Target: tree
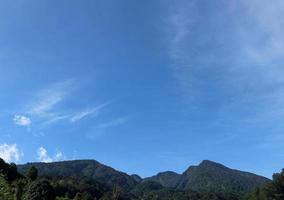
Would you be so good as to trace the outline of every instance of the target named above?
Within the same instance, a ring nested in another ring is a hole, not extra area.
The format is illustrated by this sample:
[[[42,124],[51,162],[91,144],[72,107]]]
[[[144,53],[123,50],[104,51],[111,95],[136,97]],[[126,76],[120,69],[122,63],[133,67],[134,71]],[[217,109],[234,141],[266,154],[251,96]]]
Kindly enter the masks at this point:
[[[273,180],[267,184],[257,188],[249,194],[243,199],[250,200],[283,200],[284,198],[284,168],[281,173],[277,173],[273,175]]]
[[[11,163],[8,169],[8,178],[10,181],[13,180],[17,179],[19,176],[19,175],[17,171],[17,165],[15,163]]]
[[[74,198],[74,200],[88,200],[92,198],[91,195],[86,192],[78,192]]]
[[[36,167],[35,166],[31,166],[28,171],[27,173],[27,177],[31,180],[33,181],[37,179],[38,175],[38,171]]]
[[[21,179],[17,180],[17,181],[13,183],[14,187],[14,199],[17,200],[21,200],[24,192],[24,188],[27,183],[24,179]]]
[[[53,188],[48,181],[44,180],[42,181],[36,181],[32,183],[31,184],[27,192],[26,200],[55,200],[55,193]]]
[[[283,168],[281,173],[277,173],[273,175],[273,181],[266,187],[266,191],[268,199],[279,200],[283,200],[284,198],[284,170]]]

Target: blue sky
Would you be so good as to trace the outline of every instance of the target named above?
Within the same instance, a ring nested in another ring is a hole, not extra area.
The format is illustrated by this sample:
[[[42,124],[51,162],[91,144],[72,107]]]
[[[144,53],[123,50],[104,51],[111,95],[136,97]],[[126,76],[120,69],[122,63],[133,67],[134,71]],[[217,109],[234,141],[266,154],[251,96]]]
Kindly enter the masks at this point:
[[[282,14],[284,10],[284,3],[280,0],[271,1],[265,0],[221,0],[217,1],[203,0],[157,0],[153,1],[111,0],[59,1],[41,0],[0,1],[0,156],[9,162],[24,163],[34,161],[46,162],[75,159],[94,159],[130,174],[137,173],[142,176],[149,176],[161,171],[170,170],[182,172],[190,165],[197,164],[204,159],[214,160],[230,167],[253,172],[269,177],[283,167],[284,155],[284,121],[284,43]]]

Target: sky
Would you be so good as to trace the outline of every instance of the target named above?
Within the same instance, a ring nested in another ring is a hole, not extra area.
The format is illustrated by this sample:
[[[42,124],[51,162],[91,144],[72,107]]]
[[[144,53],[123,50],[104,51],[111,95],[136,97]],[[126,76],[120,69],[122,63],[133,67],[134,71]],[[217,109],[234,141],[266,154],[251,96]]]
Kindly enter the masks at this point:
[[[47,162],[80,159],[93,159],[130,174],[138,174],[143,177],[150,176],[162,171],[171,170],[181,173],[191,165],[196,165],[204,159],[213,160],[232,168],[248,171],[269,177],[283,168],[284,158],[284,27],[284,2],[280,0],[225,0],[214,1],[208,0],[147,0],[143,1],[123,0],[70,0],[15,0],[0,2],[0,157],[9,162],[23,163],[30,162]]]

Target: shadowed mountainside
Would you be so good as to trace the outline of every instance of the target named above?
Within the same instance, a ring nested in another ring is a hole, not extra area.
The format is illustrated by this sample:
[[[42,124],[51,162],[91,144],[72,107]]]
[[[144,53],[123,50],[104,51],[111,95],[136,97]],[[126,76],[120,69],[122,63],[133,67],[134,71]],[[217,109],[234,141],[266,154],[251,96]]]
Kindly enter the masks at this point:
[[[160,183],[162,186],[166,187],[170,187],[175,188],[177,185],[181,177],[181,175],[177,173],[171,171],[167,171],[165,172],[161,172],[154,176],[147,178],[146,178],[142,181],[152,181]]]
[[[24,174],[31,166],[35,166],[39,171],[39,176],[62,177],[73,177],[82,178],[86,177],[93,180],[104,184],[109,187],[118,186],[125,191],[133,191],[135,195],[139,194],[140,195],[145,193],[146,190],[148,195],[150,191],[166,191],[162,188],[171,188],[171,194],[178,194],[172,191],[194,191],[200,193],[211,193],[228,198],[239,198],[256,187],[271,181],[264,177],[250,173],[232,169],[218,163],[207,160],[202,161],[198,166],[190,166],[185,172],[181,174],[169,171],[159,173],[155,176],[143,179],[138,175],[129,175],[102,164],[94,160],[76,160],[74,161],[67,161],[48,163],[30,163],[23,165],[18,165],[18,171]]]
[[[138,182],[132,177],[125,173],[116,170],[112,168],[102,164],[94,160],[75,160],[73,161],[67,161],[48,163],[30,163],[23,165],[18,165],[18,169],[21,173],[25,174],[27,170],[28,170],[30,166],[35,166],[39,171],[39,175],[41,176],[45,175],[50,176],[71,177],[69,176],[78,177],[87,177],[89,178],[105,184],[108,186],[112,187],[113,185],[117,185],[126,190],[133,188]]]

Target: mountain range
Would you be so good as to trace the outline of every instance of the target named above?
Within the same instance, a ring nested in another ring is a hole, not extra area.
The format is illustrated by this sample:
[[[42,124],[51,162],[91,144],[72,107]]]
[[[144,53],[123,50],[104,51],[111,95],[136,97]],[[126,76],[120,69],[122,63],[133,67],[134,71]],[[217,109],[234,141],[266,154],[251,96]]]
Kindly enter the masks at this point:
[[[108,187],[118,186],[127,192],[147,189],[148,190],[157,190],[163,188],[170,188],[179,191],[185,191],[189,190],[203,193],[206,192],[218,194],[225,196],[231,195],[237,197],[239,197],[250,191],[254,188],[271,181],[269,179],[252,173],[231,169],[221,164],[207,160],[202,161],[198,166],[191,166],[181,174],[170,171],[162,172],[152,177],[142,178],[138,175],[129,175],[123,172],[114,169],[108,166],[102,164],[94,160],[75,160],[73,161],[67,161],[48,163],[29,163],[17,166],[20,173],[25,174],[31,166],[35,166],[38,170],[40,176],[53,177],[74,177],[81,178],[86,177],[105,185]]]

